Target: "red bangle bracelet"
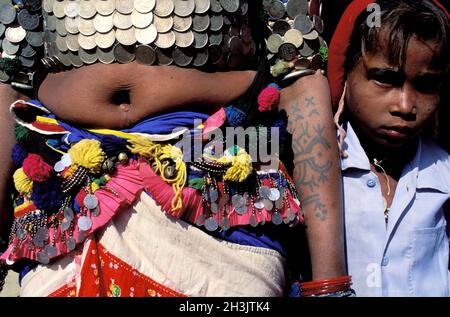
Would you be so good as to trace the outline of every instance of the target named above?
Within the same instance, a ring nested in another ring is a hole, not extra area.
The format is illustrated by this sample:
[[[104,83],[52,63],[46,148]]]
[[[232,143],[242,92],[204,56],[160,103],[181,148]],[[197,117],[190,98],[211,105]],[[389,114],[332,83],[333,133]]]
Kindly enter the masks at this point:
[[[351,284],[351,276],[347,275],[348,276],[344,276],[330,279],[301,283],[300,285],[302,296],[320,295],[324,294],[337,292],[341,291],[345,291],[350,289]]]

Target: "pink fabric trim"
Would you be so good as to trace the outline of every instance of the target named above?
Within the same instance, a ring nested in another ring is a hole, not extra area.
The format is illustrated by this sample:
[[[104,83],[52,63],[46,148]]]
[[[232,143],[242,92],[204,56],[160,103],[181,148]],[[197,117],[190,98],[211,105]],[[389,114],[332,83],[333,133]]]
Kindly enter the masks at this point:
[[[165,182],[156,174],[148,163],[144,161],[130,160],[129,165],[119,165],[115,176],[110,179],[104,188],[95,191],[94,195],[98,198],[100,211],[97,217],[87,214],[93,222],[90,230],[84,232],[84,238],[103,227],[124,207],[131,205],[143,190],[147,191],[164,212],[176,217],[182,217],[194,224],[203,213],[202,197],[200,192],[192,188],[183,188],[183,208],[175,212],[171,212],[171,202],[174,194],[171,186]],[[37,260],[37,253],[43,250],[35,247],[29,235],[21,241],[16,237],[13,242],[0,258],[2,260],[16,260],[22,258]],[[68,237],[68,232],[62,232],[60,225],[57,229],[49,228],[49,237],[53,237],[56,229],[56,243],[57,253],[54,258],[70,252],[66,246],[61,240],[62,236]],[[250,224],[251,206],[247,213],[241,216],[236,213],[230,203],[228,207],[229,218],[231,226],[244,225]],[[271,221],[271,212],[263,209],[255,214],[257,221]],[[301,209],[289,193],[288,198],[291,210],[297,215]],[[75,223],[73,236],[77,237],[79,230]],[[281,215],[286,216],[288,208],[284,208]],[[212,216],[220,222],[219,214]],[[264,180],[264,185],[269,185],[268,180]],[[76,220],[81,216],[77,213]],[[34,247],[29,249],[28,244]]]

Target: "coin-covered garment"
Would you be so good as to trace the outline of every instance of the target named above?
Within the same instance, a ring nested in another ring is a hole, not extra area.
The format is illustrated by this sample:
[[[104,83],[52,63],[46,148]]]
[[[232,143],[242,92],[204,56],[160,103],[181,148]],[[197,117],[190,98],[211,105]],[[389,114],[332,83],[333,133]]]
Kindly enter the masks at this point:
[[[0,82],[9,83],[16,87],[24,89],[32,89],[36,80],[35,76],[38,66],[38,62],[43,56],[43,30],[41,4],[41,0],[25,0],[23,1],[12,1],[3,3],[0,7]]]
[[[323,31],[324,25],[320,17],[318,10],[312,7],[313,0],[263,0],[264,9],[269,19],[268,23],[271,33],[266,40],[268,58],[271,64],[271,74],[277,78],[295,78],[296,74],[301,74],[301,70],[312,69],[316,70],[322,68],[326,58],[322,56],[327,47],[326,43],[320,35]]]
[[[140,63],[148,65],[175,65],[185,67],[248,68],[252,63],[259,47],[253,39],[249,25],[248,10],[248,1],[238,0],[43,0],[44,34],[46,57],[42,62],[52,71],[59,71],[62,65],[66,67],[77,67],[98,62],[109,64],[114,62],[127,63],[135,60]]]

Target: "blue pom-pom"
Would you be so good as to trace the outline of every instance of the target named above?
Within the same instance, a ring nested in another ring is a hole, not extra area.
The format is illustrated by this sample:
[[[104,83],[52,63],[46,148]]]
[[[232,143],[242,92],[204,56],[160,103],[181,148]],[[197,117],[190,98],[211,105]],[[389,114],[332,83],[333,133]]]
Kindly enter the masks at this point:
[[[246,119],[246,113],[241,110],[240,109],[233,106],[229,106],[225,108],[226,117],[229,124],[229,125],[234,127],[241,126],[243,125]]]
[[[281,91],[281,87],[277,84],[275,83],[271,83],[273,84],[269,84],[268,87],[274,87],[279,91]]]
[[[12,159],[13,163],[17,166],[22,166],[23,162],[28,155],[28,152],[19,144],[15,144],[12,151]]]
[[[279,119],[281,120],[277,120],[273,123],[273,127],[278,127],[279,129],[279,134],[280,142],[283,143],[286,141],[288,136],[287,131],[287,126],[285,120]]]
[[[62,200],[61,189],[62,181],[58,178],[54,177],[41,182],[36,182],[33,184],[33,188],[31,196],[31,200],[32,200],[38,209],[44,210],[49,213],[56,213],[62,205]]]
[[[120,152],[127,151],[127,140],[113,135],[104,135],[106,136],[102,136],[101,143],[102,150],[109,156],[111,156],[115,155]]]

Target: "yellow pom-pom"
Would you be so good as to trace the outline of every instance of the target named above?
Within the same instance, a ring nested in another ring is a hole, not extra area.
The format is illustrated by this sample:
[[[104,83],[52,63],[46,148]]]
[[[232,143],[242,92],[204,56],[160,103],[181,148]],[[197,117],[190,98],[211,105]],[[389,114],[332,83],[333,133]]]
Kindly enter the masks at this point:
[[[251,174],[252,170],[252,163],[251,156],[243,149],[239,147],[237,154],[231,158],[232,165],[226,172],[224,176],[224,180],[229,181],[238,182],[242,182],[247,179],[247,177]]]
[[[31,194],[33,184],[32,180],[28,178],[28,177],[24,172],[22,168],[20,168],[13,174],[13,178],[15,187],[18,192],[23,195],[27,195]]]
[[[95,173],[99,173],[101,169],[102,164],[105,159],[105,155],[101,148],[101,144],[99,141],[90,139],[83,139],[71,147],[68,153],[70,154],[73,163],[87,168],[90,172]]]

